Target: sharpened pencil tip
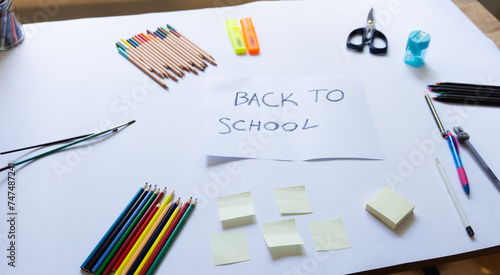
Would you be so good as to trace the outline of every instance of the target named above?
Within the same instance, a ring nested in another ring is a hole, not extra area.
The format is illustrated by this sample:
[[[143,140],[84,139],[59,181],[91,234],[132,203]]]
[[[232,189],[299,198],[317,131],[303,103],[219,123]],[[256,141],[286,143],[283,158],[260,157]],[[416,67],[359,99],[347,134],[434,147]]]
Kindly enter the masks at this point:
[[[130,125],[136,122],[136,120],[131,120],[133,121],[128,122],[128,125]]]

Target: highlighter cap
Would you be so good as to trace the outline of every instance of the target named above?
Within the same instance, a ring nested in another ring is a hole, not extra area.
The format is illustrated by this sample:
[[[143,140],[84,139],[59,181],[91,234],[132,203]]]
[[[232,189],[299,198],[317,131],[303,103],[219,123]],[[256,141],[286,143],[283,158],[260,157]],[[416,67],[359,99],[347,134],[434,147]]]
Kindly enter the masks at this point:
[[[242,26],[242,28],[248,27],[252,27],[253,29],[253,24],[251,18],[247,17],[245,17],[240,19],[240,22]]]
[[[229,29],[238,28],[240,27],[238,25],[236,19],[232,18],[229,19],[227,19],[225,23],[227,28]]]

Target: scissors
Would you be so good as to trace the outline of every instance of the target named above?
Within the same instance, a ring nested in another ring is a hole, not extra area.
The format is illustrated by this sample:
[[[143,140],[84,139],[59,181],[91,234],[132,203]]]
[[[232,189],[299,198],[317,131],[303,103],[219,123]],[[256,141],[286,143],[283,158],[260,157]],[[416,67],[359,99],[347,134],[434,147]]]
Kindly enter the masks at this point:
[[[347,39],[347,47],[355,51],[362,51],[365,45],[369,45],[370,52],[373,54],[383,54],[387,52],[388,44],[387,39],[383,33],[375,29],[374,27],[373,8],[371,8],[367,18],[367,22],[366,27],[359,28],[352,31],[349,35]],[[361,39],[362,39],[361,43],[357,44],[351,42],[352,38],[357,35],[361,35]],[[385,47],[379,48],[374,46],[375,39],[381,40],[385,45]]]

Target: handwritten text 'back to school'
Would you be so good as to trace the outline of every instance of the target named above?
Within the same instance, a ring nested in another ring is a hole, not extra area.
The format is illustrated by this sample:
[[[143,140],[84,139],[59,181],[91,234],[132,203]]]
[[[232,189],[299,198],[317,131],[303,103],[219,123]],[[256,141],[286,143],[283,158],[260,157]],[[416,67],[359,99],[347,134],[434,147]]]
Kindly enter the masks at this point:
[[[234,131],[276,131],[293,132],[297,130],[306,130],[318,127],[319,125],[310,122],[308,117],[302,121],[287,121],[283,122],[273,121],[251,120],[242,120],[244,119],[235,120],[227,117],[223,117],[218,120],[223,126],[223,130],[218,134],[228,134]],[[294,97],[294,93],[279,93],[269,92],[261,94],[257,93],[249,93],[242,91],[235,92],[234,103],[234,107],[243,107],[247,106],[257,108],[276,108],[299,107],[299,103]],[[311,94],[311,99],[316,103],[324,101],[334,103],[344,100],[344,92],[338,89],[331,90],[329,89],[314,89],[307,92]]]

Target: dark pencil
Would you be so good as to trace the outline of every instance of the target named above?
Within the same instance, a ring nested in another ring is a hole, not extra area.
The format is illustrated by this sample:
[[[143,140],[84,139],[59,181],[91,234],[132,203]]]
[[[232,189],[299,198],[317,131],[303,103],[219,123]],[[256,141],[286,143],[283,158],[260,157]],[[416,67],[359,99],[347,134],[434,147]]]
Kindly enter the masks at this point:
[[[128,210],[124,216],[106,239],[103,244],[98,250],[89,262],[88,267],[89,265],[89,270],[92,270],[99,260],[111,243],[115,238],[118,233],[129,219],[132,214],[149,192],[150,186],[148,188],[144,189],[144,191],[140,194],[139,198],[135,201],[132,207],[128,209]]]
[[[104,243],[106,239],[108,239],[109,235],[113,232],[115,227],[117,227],[120,222],[125,216],[139,198],[147,186],[145,183],[137,192],[132,199],[127,205],[122,212],[108,230],[100,241],[89,255],[82,265],[81,264],[81,269],[85,271],[90,272],[91,267],[90,262],[94,257],[94,256],[100,248]]]
[[[135,272],[140,265],[149,250],[156,240],[158,236],[165,226],[175,210],[178,206],[178,204],[174,203],[165,216],[162,220],[158,227],[155,230],[153,234],[144,247],[132,266],[129,271],[129,275],[131,273],[135,273]]]
[[[142,270],[141,275],[145,274],[150,275],[154,274],[154,272],[172,244],[179,232],[182,228],[184,224],[189,217],[194,208],[196,203],[196,198],[193,203],[191,203],[183,215],[176,216],[181,220],[174,221],[173,225],[169,228],[167,232],[163,237],[153,253],[150,257],[145,265]]]
[[[484,97],[496,99],[500,98],[500,93],[473,93],[465,91],[441,91],[438,96],[443,95],[465,96],[470,97]]]
[[[161,200],[163,196],[166,191],[166,188],[164,188],[150,205],[150,206],[140,220],[136,225],[125,241],[115,255],[105,270],[102,274],[108,275],[112,269],[115,264],[119,259],[128,246],[131,241],[133,240],[144,224],[148,222],[152,217],[152,213],[156,213],[155,209],[158,210],[158,204]]]
[[[147,195],[136,209],[132,215],[126,223],[113,241],[103,255],[99,260],[97,264],[92,271],[97,274],[101,274],[107,267],[109,263],[121,247],[124,242],[136,225],[146,212],[155,199],[159,192],[155,187],[149,191]]]
[[[500,99],[490,99],[492,98],[484,99],[480,99],[477,97],[467,97],[447,96],[441,96],[437,97],[434,97],[434,100],[444,102],[452,103],[456,103],[472,105],[476,105],[495,106],[500,106]]]
[[[476,88],[474,87],[489,88],[500,89],[500,86],[494,85],[486,85],[478,84],[466,83],[448,82],[437,82],[436,85],[443,86],[443,85],[452,86],[471,87]]]
[[[487,88],[477,87],[471,87],[451,86],[435,86],[429,85],[428,88],[429,90],[434,92],[449,91],[460,91],[472,93],[500,93],[500,89]]]

